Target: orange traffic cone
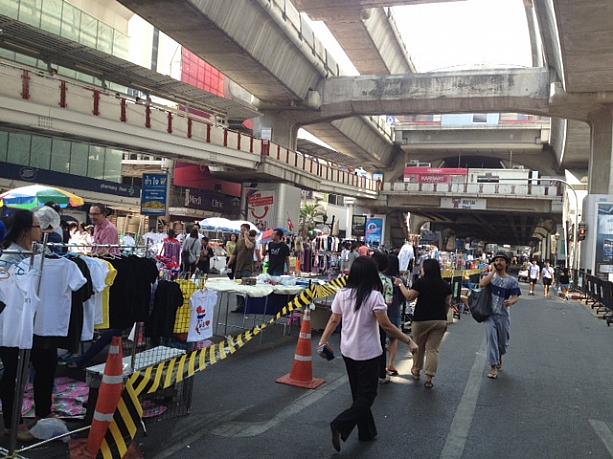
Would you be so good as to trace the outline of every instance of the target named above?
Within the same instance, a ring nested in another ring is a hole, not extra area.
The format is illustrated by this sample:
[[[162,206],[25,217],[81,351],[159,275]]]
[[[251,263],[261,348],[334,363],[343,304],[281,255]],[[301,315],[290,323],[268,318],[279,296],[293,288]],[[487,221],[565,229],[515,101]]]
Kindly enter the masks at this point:
[[[123,357],[121,336],[114,336],[109,351],[100,388],[92,423],[87,442],[87,452],[95,457],[99,450],[108,429],[113,419],[113,415],[120,400],[123,387],[123,365],[122,361]]]
[[[312,371],[311,329],[310,320],[310,311],[307,306],[303,315],[299,338],[292,368],[290,373],[277,379],[276,382],[303,388],[314,389],[326,382],[320,378],[313,378]]]

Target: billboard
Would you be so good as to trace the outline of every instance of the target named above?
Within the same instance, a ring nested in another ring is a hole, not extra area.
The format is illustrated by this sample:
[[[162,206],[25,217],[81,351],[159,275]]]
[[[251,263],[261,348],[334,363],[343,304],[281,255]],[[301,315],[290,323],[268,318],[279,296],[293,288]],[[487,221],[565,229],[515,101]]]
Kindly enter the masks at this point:
[[[166,216],[168,191],[168,178],[166,174],[143,174],[142,181],[141,208],[141,214],[152,216]]]
[[[377,247],[381,245],[383,241],[383,230],[384,222],[383,218],[368,218],[366,224],[366,231],[365,240],[366,244],[373,247]]]
[[[365,236],[366,219],[366,215],[353,215],[351,224],[352,226],[351,235],[355,238],[360,238]]]
[[[275,226],[274,209],[274,205],[275,201],[274,192],[270,190],[263,190],[259,191],[251,191],[247,198],[248,208],[248,220],[256,225],[261,231]]]
[[[595,261],[596,275],[607,274],[613,273],[613,203],[598,203],[597,208],[597,225],[596,248],[596,256]]]
[[[404,172],[404,183],[450,183],[459,181],[464,182],[466,177],[468,174],[468,169],[464,168],[440,168],[418,167],[405,167]]]

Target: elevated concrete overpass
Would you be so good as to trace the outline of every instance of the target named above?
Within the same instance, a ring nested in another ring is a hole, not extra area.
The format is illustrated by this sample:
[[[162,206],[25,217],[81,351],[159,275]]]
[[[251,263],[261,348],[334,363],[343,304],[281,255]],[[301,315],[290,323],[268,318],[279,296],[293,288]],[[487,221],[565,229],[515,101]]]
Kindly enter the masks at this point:
[[[290,2],[275,0],[237,0],[225,2],[205,0],[196,3],[186,0],[119,0],[123,5],[132,10],[231,78],[262,101],[261,109],[274,117],[282,117],[280,128],[272,127],[273,139],[289,148],[295,148],[295,131],[301,123],[290,116],[278,115],[281,109],[296,109],[314,107],[318,102],[314,90],[324,78],[341,75],[338,66],[303,18]],[[387,163],[391,149],[391,139],[373,129],[369,122],[359,117],[355,117],[343,122],[343,128],[339,129],[334,125],[325,127],[340,140],[336,143],[344,148],[350,146],[355,157],[369,159],[371,164],[381,167]],[[363,132],[362,136],[368,138],[354,141],[346,136],[348,132]],[[336,147],[335,142],[324,139],[329,144]],[[382,161],[376,159],[377,154],[382,156]]]

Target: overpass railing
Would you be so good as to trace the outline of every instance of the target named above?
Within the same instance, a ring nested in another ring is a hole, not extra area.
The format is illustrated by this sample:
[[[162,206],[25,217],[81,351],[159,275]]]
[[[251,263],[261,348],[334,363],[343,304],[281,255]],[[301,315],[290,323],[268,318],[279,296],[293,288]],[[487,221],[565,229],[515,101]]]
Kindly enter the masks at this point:
[[[532,183],[520,184],[469,183],[422,183],[386,182],[383,186],[383,193],[410,192],[418,192],[424,194],[456,194],[479,195],[489,195],[505,197],[511,196],[521,198],[536,198],[540,199],[553,198],[558,198],[562,196],[559,186],[555,185],[531,184]]]
[[[143,99],[135,98],[113,93],[98,87],[50,76],[44,72],[25,68],[0,61],[0,96],[27,101],[45,106],[69,110],[73,112],[92,117],[92,125],[98,123],[98,119],[125,123],[129,125],[150,130],[180,139],[187,139],[243,152],[246,155],[258,156],[267,161],[287,166],[320,179],[371,192],[380,190],[380,183],[364,177],[360,177],[337,166],[320,162],[316,159],[265,140],[257,139],[252,136],[217,125],[205,118],[183,111],[155,104]]]

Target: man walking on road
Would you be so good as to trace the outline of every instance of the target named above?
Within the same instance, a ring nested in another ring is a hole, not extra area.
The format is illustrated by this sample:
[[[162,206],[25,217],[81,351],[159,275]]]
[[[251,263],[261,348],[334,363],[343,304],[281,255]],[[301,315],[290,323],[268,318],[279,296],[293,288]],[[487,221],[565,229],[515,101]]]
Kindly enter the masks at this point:
[[[549,261],[546,261],[541,273],[542,280],[544,288],[544,297],[547,298],[549,297],[550,286],[553,284],[554,276],[554,269],[550,265]]]
[[[533,260],[529,267],[529,281],[530,285],[529,290],[529,295],[534,295],[534,290],[539,278],[540,273],[540,269],[536,261],[537,260]]]
[[[510,340],[510,307],[516,303],[521,293],[516,279],[508,274],[507,270],[510,260],[506,254],[501,252],[496,254],[490,267],[490,272],[480,281],[480,288],[490,285],[491,292],[492,314],[485,322],[490,371],[487,376],[491,379],[496,379],[499,371],[502,367],[502,356],[506,353]]]

